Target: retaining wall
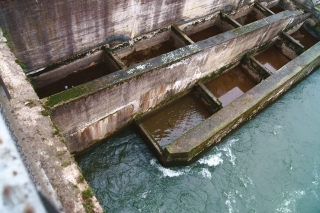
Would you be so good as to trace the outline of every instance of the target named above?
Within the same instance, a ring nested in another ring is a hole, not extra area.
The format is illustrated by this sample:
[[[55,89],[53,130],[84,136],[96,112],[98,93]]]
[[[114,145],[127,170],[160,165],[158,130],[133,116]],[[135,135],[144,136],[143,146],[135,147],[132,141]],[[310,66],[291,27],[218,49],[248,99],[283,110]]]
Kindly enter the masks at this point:
[[[5,30],[17,57],[25,64],[28,70],[44,66],[56,61],[72,56],[101,43],[111,43],[117,40],[126,40],[168,25],[175,24],[179,24],[219,11],[226,11],[236,10],[254,2],[253,0],[217,0],[219,1],[205,0],[198,1],[190,0],[159,0],[155,1],[137,0],[105,0],[87,1],[61,0],[52,1],[46,0],[26,0],[22,1],[16,0],[0,0],[0,27]],[[266,3],[273,2],[277,3],[279,0],[268,0],[262,2]]]
[[[154,107],[166,99],[189,88],[193,85],[200,79],[218,72],[224,69],[229,65],[239,60],[245,53],[253,48],[264,44],[269,40],[274,38],[292,22],[294,18],[302,13],[297,11],[287,11],[268,17],[259,21],[219,35],[215,37],[184,47],[137,65],[129,69],[118,71],[109,75],[96,80],[49,97],[43,100],[47,106],[51,108],[51,112],[53,120],[67,140],[67,145],[70,152],[80,152],[93,145],[96,141],[101,140],[129,122],[136,115],[145,112],[149,109]]]

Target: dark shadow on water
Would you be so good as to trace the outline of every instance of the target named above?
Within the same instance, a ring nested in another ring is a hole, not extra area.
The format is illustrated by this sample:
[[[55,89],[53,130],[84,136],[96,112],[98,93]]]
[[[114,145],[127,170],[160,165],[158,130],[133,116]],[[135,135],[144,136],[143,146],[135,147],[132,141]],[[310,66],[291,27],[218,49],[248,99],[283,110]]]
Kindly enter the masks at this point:
[[[201,41],[214,36],[220,34],[224,32],[217,26],[215,25],[212,26],[197,32],[190,35],[189,36],[190,39],[195,42]]]
[[[252,23],[258,20],[253,14],[251,11],[250,13],[235,20],[237,21],[237,22],[244,26],[245,25]]]
[[[90,67],[86,68],[78,71],[76,71],[68,75],[64,78],[45,86],[40,88],[36,89],[36,91],[40,99],[44,98],[63,91],[90,81],[111,73],[111,71],[109,70],[107,65],[103,62],[89,66]]]
[[[174,44],[174,43],[173,39],[170,39],[166,41],[146,49],[139,51],[135,51],[127,56],[123,57],[122,60],[125,65],[129,67],[133,65],[147,60],[161,55],[172,51],[176,49],[177,49]]]
[[[276,7],[269,8],[270,10],[276,14],[281,12],[285,10],[284,9],[278,6],[274,6]]]

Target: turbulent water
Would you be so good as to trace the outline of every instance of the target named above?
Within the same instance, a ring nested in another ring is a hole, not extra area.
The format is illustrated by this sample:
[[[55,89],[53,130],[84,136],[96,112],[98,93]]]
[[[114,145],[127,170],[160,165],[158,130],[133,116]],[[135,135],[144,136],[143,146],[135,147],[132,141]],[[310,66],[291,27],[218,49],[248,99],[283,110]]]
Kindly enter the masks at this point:
[[[235,131],[198,161],[188,167],[166,168],[161,166],[145,144],[134,128],[128,128],[77,158],[84,175],[106,212],[231,212],[320,212],[320,68],[279,99],[272,105],[264,110],[253,119]]]

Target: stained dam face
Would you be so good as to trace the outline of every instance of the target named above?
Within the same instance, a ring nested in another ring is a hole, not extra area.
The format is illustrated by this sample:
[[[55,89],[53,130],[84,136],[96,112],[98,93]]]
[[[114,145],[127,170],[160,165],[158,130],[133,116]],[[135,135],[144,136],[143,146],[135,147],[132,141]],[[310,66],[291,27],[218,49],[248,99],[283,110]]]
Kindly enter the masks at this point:
[[[0,26],[5,37],[0,38],[4,61],[0,66],[0,81],[4,99],[1,103],[7,113],[13,114],[13,123],[24,151],[37,179],[57,206],[67,212],[88,211],[103,211],[82,175],[72,155],[82,158],[81,154],[117,135],[129,125],[134,134],[146,143],[161,165],[168,167],[190,165],[217,144],[232,131],[276,99],[320,65],[320,33],[318,27],[320,14],[317,7],[302,6],[298,1],[266,1],[252,2],[236,1],[232,4],[228,1],[184,1],[105,1],[74,3],[58,1],[50,6],[27,0],[22,6],[13,0],[0,2]],[[30,139],[35,142],[42,141],[37,145],[30,145],[37,154],[29,150]],[[55,179],[55,173],[64,179],[63,185]],[[40,161],[41,168],[45,175],[37,170]],[[68,189],[72,192],[70,197],[66,197]],[[56,166],[50,171],[51,163]],[[74,205],[72,199],[78,200]]]

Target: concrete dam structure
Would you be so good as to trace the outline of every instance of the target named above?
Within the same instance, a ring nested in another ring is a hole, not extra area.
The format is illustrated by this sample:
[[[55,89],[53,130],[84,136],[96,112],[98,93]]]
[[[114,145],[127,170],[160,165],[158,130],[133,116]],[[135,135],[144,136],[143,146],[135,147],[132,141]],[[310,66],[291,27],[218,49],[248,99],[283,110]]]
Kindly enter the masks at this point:
[[[0,0],[0,26],[2,33],[0,40],[0,56],[1,110],[16,141],[16,145],[33,183],[57,210],[63,212],[103,212],[102,208],[81,173],[73,156],[84,152],[129,124],[135,125],[163,166],[188,165],[198,159],[232,130],[249,119],[320,65],[320,29],[319,25],[320,11],[317,1],[289,0],[239,1],[200,1],[182,0],[140,1],[136,0],[124,1],[64,1],[60,0],[53,2],[28,0],[23,2]]]

